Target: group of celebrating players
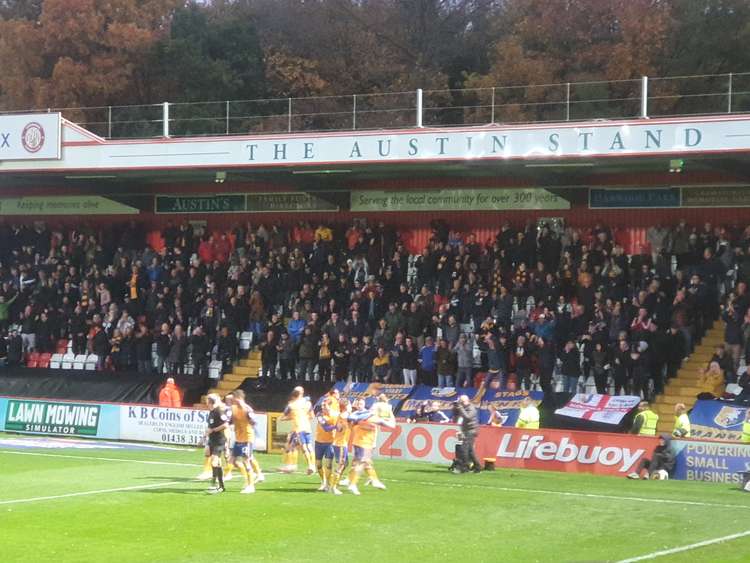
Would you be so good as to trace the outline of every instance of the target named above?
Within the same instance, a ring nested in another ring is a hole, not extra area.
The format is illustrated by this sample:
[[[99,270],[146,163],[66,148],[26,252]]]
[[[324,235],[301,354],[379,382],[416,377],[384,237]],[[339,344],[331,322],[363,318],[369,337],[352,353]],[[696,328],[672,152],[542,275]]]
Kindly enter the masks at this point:
[[[377,434],[379,426],[395,428],[395,417],[385,394],[378,396],[376,402],[368,409],[363,398],[356,399],[352,404],[334,388],[326,394],[315,409],[301,387],[295,387],[282,417],[291,424],[284,451],[281,472],[290,473],[297,470],[298,454],[302,453],[307,465],[307,475],[317,472],[321,480],[319,491],[341,496],[340,486],[346,486],[353,495],[360,495],[358,483],[363,473],[367,475],[367,483],[378,489],[386,488],[375,472],[372,457],[377,441]],[[207,421],[204,470],[197,479],[204,480],[212,479],[213,485],[209,492],[214,494],[224,492],[224,481],[231,479],[233,468],[238,468],[244,479],[243,495],[255,492],[255,485],[265,479],[253,451],[255,419],[253,409],[247,404],[242,389],[226,396],[224,401],[216,394],[210,394],[205,398],[210,412]],[[347,479],[345,473],[349,464],[349,451],[354,455]],[[312,434],[313,421],[315,424],[315,439],[313,445]]]

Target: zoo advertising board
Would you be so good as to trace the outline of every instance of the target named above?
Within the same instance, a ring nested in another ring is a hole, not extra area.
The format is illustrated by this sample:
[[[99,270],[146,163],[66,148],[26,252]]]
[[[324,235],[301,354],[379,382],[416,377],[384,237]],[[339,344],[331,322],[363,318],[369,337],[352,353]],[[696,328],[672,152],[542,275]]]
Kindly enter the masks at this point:
[[[625,475],[636,470],[641,459],[650,456],[658,440],[654,437],[641,437],[619,434],[545,430],[529,431],[522,429],[481,426],[475,445],[479,459],[494,458],[496,467],[571,472],[584,472],[605,475]],[[375,455],[380,458],[430,462],[448,464],[452,461],[459,427],[451,424],[399,424],[393,429],[382,429],[379,433]]]
[[[128,440],[175,444],[180,445],[203,446],[207,421],[208,411],[186,408],[167,408],[150,405],[120,405],[120,418],[119,422],[120,434],[120,439]],[[254,449],[262,451],[267,450],[267,416],[263,413],[256,413],[256,419]]]

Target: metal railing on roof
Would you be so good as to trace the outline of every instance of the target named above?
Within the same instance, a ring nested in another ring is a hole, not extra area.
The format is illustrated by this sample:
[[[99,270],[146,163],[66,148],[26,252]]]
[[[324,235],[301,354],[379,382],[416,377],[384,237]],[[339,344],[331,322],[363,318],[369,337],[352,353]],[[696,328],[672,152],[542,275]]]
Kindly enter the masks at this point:
[[[3,113],[27,113],[33,111],[59,111],[67,119],[104,138],[112,139],[323,132],[490,125],[622,119],[653,117],[750,113],[750,72],[604,81],[597,81],[441,90],[421,90],[403,92],[296,98],[286,98],[116,106],[49,108]]]

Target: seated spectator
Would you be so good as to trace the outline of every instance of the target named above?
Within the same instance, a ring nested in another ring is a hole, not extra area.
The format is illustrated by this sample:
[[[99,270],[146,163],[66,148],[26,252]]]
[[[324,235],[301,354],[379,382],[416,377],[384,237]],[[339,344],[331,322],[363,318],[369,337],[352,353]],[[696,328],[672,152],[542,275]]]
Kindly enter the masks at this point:
[[[699,374],[698,385],[700,389],[698,396],[700,398],[719,398],[723,396],[725,385],[724,373],[717,361],[711,361],[708,368],[704,370],[700,370]]]
[[[675,466],[676,460],[676,456],[671,447],[671,437],[666,434],[661,434],[658,439],[658,443],[653,452],[651,458],[643,458],[641,461],[637,470],[627,476],[630,479],[662,479],[661,472],[666,472],[667,476],[671,476]]]

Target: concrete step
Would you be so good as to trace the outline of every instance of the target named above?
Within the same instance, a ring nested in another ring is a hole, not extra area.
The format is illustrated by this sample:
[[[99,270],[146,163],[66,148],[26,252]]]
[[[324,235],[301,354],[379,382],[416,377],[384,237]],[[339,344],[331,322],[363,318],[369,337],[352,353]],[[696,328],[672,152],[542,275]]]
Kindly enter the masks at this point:
[[[681,395],[691,395],[695,396],[701,392],[701,388],[697,386],[687,385],[671,385],[671,384],[666,387],[665,392],[662,396]]]
[[[259,368],[261,366],[261,362],[260,359],[241,359],[237,365],[243,367],[255,367]]]
[[[228,373],[223,376],[222,381],[231,381],[240,382],[245,379],[248,375],[232,373]]]
[[[241,375],[245,377],[251,376],[251,375],[255,374],[257,375],[259,367],[254,367],[234,366],[231,373],[234,375]]]
[[[669,396],[661,396],[656,400],[655,404],[665,405],[669,405],[672,407],[678,403],[683,403],[690,406],[696,401],[696,395],[671,395]]]

